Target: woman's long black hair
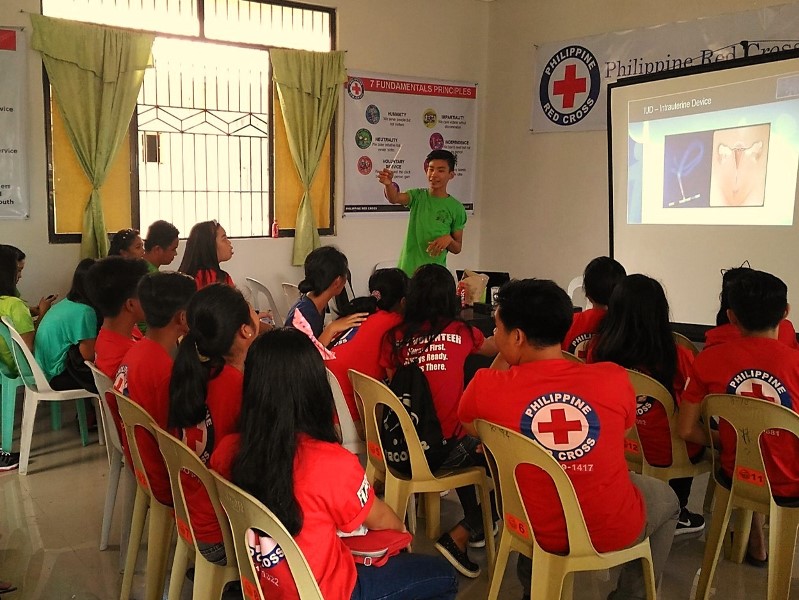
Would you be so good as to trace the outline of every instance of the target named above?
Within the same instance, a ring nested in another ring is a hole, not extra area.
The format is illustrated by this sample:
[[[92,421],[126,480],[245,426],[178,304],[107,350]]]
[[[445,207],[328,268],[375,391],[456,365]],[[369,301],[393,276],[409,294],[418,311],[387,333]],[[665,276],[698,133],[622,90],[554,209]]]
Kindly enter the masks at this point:
[[[298,435],[305,434],[314,439],[329,442],[340,442],[333,424],[334,402],[321,355],[309,338],[301,332],[292,328],[281,328],[267,333],[254,342],[249,351],[245,365],[244,386],[241,417],[241,438],[239,452],[232,465],[232,482],[259,499],[274,513],[292,535],[297,535],[303,527],[303,516],[295,495],[293,471]]]
[[[225,357],[230,351],[237,333],[242,325],[252,324],[249,305],[238,289],[216,282],[196,292],[188,304],[186,315],[189,332],[181,341],[174,363],[170,385],[169,427],[191,427],[206,418],[206,400],[208,383],[221,372],[225,365]]]
[[[195,278],[200,270],[212,270],[216,275],[217,281],[225,282],[225,272],[221,269],[218,258],[216,242],[217,233],[220,226],[216,221],[206,221],[195,224],[192,228],[186,243],[185,252],[178,270]]]
[[[607,314],[600,325],[597,335],[597,343],[593,350],[593,361],[610,361],[630,369],[644,370],[672,393],[677,366],[677,351],[669,320],[669,307],[664,290],[659,282],[645,275],[636,274],[628,276],[618,284],[611,295]]]

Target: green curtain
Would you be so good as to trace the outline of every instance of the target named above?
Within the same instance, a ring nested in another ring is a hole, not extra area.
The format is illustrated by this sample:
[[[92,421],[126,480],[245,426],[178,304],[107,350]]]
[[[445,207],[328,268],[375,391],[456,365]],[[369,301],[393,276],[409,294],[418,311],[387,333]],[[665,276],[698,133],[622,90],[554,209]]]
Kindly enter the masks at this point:
[[[108,243],[99,191],[128,128],[146,68],[152,66],[151,50],[154,36],[31,14],[33,29],[32,48],[40,52],[72,145],[81,166],[93,187],[84,214],[81,248],[81,256],[98,258],[107,255]]]
[[[314,52],[298,50],[274,49],[270,51],[273,68],[273,79],[276,85],[285,123],[290,151],[304,189],[296,218],[293,258],[293,265],[301,266],[309,253],[320,245],[319,237],[310,196],[310,190],[338,102],[341,84],[347,80],[344,65],[344,52]]]

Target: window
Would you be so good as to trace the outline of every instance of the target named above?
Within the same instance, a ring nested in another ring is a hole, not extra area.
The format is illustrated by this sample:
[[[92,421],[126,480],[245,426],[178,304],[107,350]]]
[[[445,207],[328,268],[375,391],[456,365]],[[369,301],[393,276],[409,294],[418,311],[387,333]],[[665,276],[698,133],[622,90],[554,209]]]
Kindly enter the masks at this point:
[[[173,222],[185,237],[195,222],[218,218],[232,237],[264,237],[270,235],[272,221],[278,216],[281,230],[291,230],[302,189],[291,159],[282,123],[275,122],[275,101],[268,51],[274,46],[330,51],[334,42],[334,10],[298,4],[241,0],[42,0],[44,15],[156,32],[153,53],[155,67],[146,71],[129,132],[129,151],[121,151],[101,192],[108,231],[130,226],[145,228],[158,218]],[[50,241],[77,242],[89,186],[75,183],[83,178],[52,101],[48,124],[50,163]],[[332,233],[332,189],[333,157],[328,137],[328,146],[314,184],[316,213],[321,233]]]

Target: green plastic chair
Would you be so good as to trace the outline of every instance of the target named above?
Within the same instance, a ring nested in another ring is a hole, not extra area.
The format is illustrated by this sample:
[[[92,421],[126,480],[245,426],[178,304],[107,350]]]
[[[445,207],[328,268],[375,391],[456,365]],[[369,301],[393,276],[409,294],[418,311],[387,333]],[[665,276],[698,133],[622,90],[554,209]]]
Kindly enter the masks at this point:
[[[17,389],[22,385],[22,381],[16,369],[11,369],[0,361],[0,385],[2,388],[2,399],[0,405],[0,418],[2,421],[2,433],[0,437],[0,448],[8,452],[12,451],[13,434]],[[8,348],[12,348],[12,343],[9,331],[5,324],[0,321],[0,336],[5,342]]]

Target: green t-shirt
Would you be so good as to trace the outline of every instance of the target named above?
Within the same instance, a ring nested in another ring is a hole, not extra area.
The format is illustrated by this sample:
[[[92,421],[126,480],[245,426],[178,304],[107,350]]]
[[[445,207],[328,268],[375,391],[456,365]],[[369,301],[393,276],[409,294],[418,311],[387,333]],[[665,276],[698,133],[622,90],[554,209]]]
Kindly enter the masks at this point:
[[[22,335],[34,331],[33,321],[29,310],[25,303],[19,298],[12,296],[0,296],[0,316],[9,317],[15,329]],[[9,374],[16,375],[17,371],[13,356],[9,345],[11,342],[10,337],[6,340],[4,335],[0,337],[0,361],[3,367]],[[8,331],[3,328],[4,334]]]
[[[96,313],[93,308],[85,304],[73,302],[67,298],[56,304],[45,314],[40,323],[35,338],[35,359],[42,369],[48,381],[64,371],[68,348],[84,340],[96,338],[98,333]]]
[[[397,265],[411,277],[419,266],[430,263],[446,266],[447,250],[442,251],[437,257],[431,257],[427,252],[428,243],[445,234],[451,234],[464,228],[467,220],[466,212],[462,204],[450,195],[445,198],[432,197],[427,189],[411,189],[406,191],[410,199],[409,203],[410,215],[405,242]]]

